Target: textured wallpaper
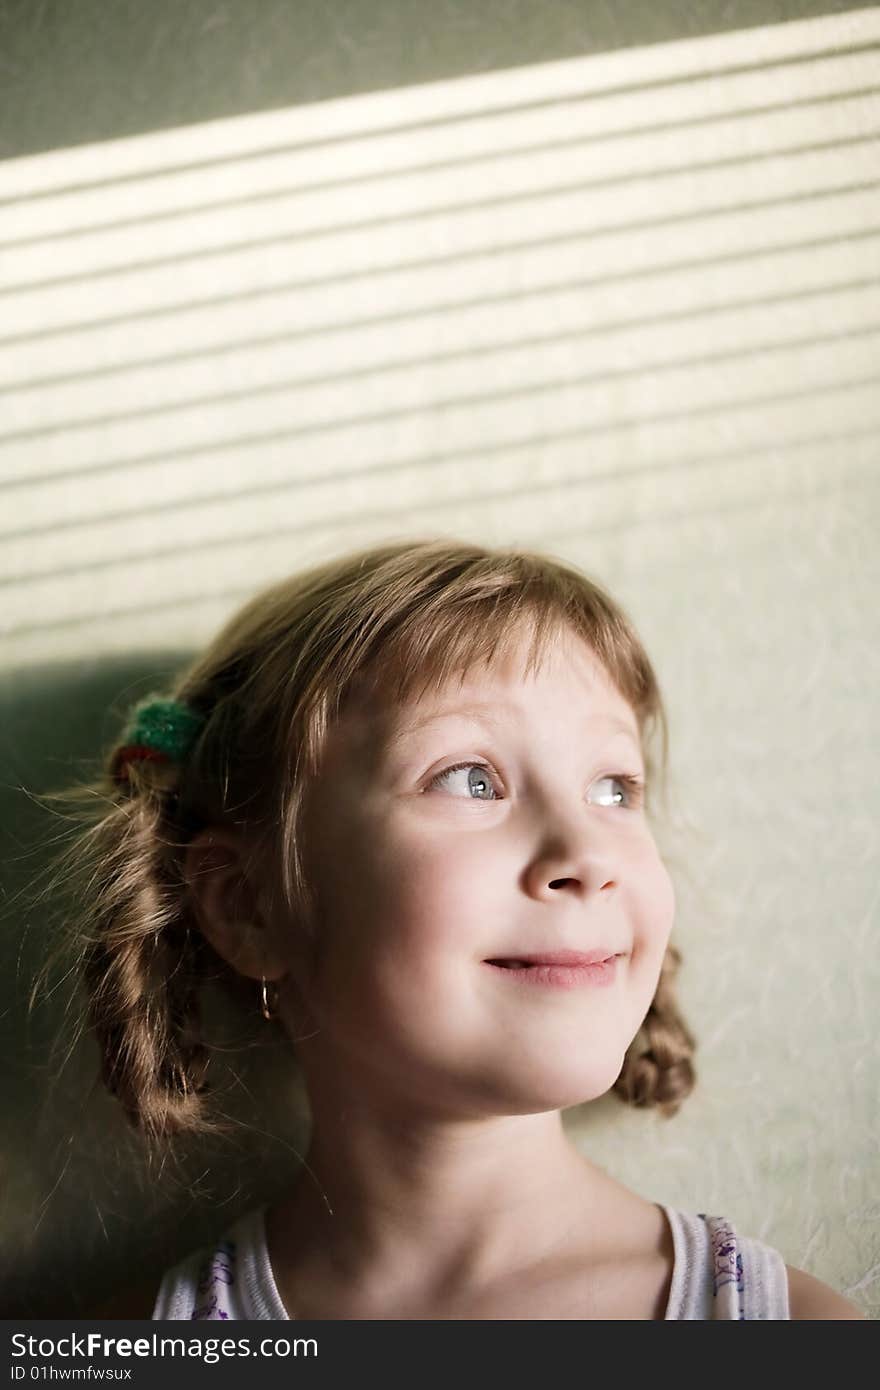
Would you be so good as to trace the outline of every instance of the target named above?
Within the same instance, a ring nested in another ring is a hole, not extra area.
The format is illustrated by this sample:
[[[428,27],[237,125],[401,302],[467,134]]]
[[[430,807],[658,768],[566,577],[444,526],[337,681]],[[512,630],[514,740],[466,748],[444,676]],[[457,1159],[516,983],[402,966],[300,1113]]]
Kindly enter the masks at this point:
[[[726,1216],[875,1315],[880,1301],[878,1042],[878,524],[880,520],[880,8],[512,67],[73,147],[0,162],[0,506],[7,893],[6,979],[39,960],[39,924],[13,910],[45,826],[29,797],[85,765],[133,685],[174,668],[258,585],[321,556],[390,536],[438,534],[539,547],[578,563],[625,603],[652,653],[671,716],[671,812],[655,829],[676,881],[683,1009],[699,1038],[697,1091],[671,1122],[636,1113],[610,1097],[566,1117],[582,1149],[651,1199]],[[95,1059],[84,1049],[46,1104],[45,1020],[20,1050],[24,989],[17,985],[2,1021],[18,1060],[8,1073],[19,1123],[4,1133],[2,1238],[17,1279],[3,1296],[18,1310],[60,1313],[137,1258],[157,1266],[215,1228],[203,1210],[134,1206],[137,1161],[109,1099],[89,1093]],[[210,1169],[237,1207],[285,1172],[301,1131],[286,1128],[283,1057],[249,1079],[257,1100],[252,1171]]]

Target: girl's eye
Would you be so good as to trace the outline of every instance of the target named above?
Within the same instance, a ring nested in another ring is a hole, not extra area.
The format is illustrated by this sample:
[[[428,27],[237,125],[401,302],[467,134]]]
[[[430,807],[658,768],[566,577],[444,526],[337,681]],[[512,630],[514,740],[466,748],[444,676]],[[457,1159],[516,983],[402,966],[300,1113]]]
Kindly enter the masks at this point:
[[[641,778],[628,774],[615,774],[600,778],[594,786],[606,783],[615,783],[624,788],[624,802],[619,799],[621,793],[616,793],[613,801],[600,803],[621,806],[625,809],[636,809],[642,805],[644,790],[644,783]]]
[[[468,777],[459,780],[468,793],[466,799],[483,800],[498,800],[492,781],[491,769],[485,764],[477,762],[462,762],[445,769],[432,778],[429,784],[431,788],[445,786],[455,773],[466,772]],[[624,809],[636,809],[642,805],[644,792],[644,783],[641,778],[628,774],[616,774],[599,778],[593,786],[600,786],[605,783],[614,783],[623,788],[623,792],[611,793],[611,799],[592,804],[620,806]]]
[[[467,787],[469,799],[479,799],[490,800],[497,799],[492,784],[490,770],[486,764],[462,762],[449,767],[432,778],[429,784],[431,788],[444,785],[453,774],[466,771],[469,775],[462,784]],[[470,791],[475,791],[478,795],[470,797]]]

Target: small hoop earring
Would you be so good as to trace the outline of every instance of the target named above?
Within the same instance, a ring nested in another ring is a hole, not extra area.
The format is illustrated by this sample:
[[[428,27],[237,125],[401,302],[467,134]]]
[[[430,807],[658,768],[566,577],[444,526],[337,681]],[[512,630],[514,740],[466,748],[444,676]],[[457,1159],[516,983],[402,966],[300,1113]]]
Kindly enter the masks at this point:
[[[271,986],[273,992],[271,1005],[267,997],[267,981],[265,977],[262,977],[261,1002],[261,1009],[263,1017],[268,1021],[274,1020],[277,1016],[278,993],[279,995],[278,987],[275,982],[268,982]]]

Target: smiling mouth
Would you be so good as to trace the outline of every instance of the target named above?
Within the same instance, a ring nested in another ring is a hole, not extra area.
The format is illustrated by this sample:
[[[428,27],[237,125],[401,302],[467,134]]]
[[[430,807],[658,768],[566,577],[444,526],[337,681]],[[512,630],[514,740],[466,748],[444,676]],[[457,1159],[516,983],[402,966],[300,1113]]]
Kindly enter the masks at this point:
[[[556,952],[540,958],[492,958],[483,962],[502,975],[518,982],[518,986],[548,989],[578,989],[585,986],[607,986],[612,984],[617,976],[619,957],[625,953],[595,951],[588,954],[573,952]]]

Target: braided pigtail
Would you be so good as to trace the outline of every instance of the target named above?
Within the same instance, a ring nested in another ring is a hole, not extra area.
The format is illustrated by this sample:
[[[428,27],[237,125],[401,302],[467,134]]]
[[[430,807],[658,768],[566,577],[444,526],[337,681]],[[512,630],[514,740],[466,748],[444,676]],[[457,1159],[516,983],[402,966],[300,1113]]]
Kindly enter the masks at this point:
[[[72,818],[79,832],[55,861],[51,882],[39,897],[63,899],[65,915],[59,942],[40,973],[31,995],[32,1008],[42,984],[60,959],[86,992],[78,1036],[90,1029],[100,1048],[102,1081],[119,1100],[131,1125],[142,1134],[149,1157],[170,1155],[171,1139],[223,1133],[229,1128],[206,1102],[208,1051],[201,1039],[199,991],[217,964],[202,933],[190,924],[181,860],[187,838],[177,820],[179,770],[170,743],[164,750],[154,729],[151,746],[127,739],[115,750],[102,777],[88,785],[49,795],[50,802],[77,807]]]
[[[205,1088],[206,1052],[199,1039],[198,982],[204,971],[204,938],[181,919],[182,882],[166,836],[164,796],[153,787],[127,800],[100,825],[95,843],[101,857],[92,902],[94,929],[82,961],[82,976],[89,995],[89,1020],[102,1052],[102,1079],[133,1121],[153,1141],[170,1132],[200,1130],[201,1092]]]
[[[623,1068],[612,1090],[625,1102],[639,1108],[657,1107],[668,1119],[674,1115],[695,1086],[696,1075],[692,1061],[697,1041],[687,1026],[677,1005],[674,983],[682,958],[678,949],[670,944],[666,950],[655,995],[641,1028],[627,1051]]]

